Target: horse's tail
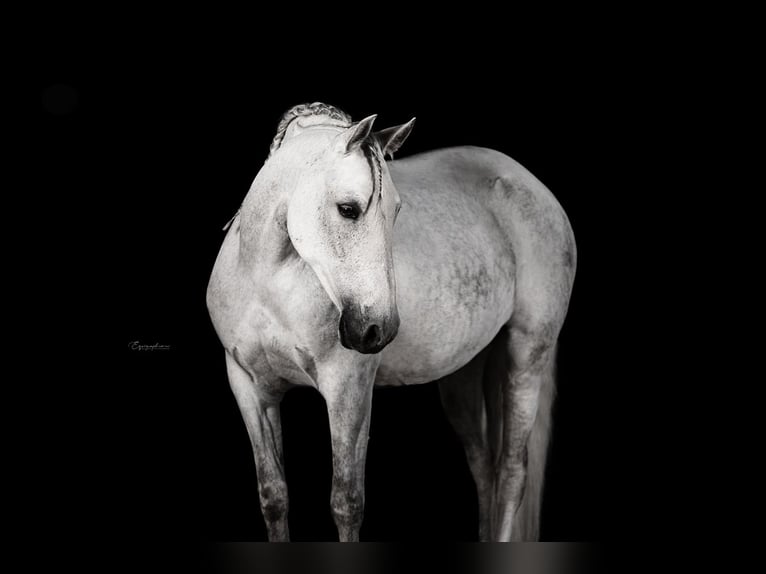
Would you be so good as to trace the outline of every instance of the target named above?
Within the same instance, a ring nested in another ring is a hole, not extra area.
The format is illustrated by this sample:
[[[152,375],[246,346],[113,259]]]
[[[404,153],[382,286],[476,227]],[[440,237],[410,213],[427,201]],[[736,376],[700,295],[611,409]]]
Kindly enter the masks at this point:
[[[552,422],[552,407],[555,396],[555,372],[556,350],[554,347],[546,373],[543,379],[538,401],[538,411],[527,444],[527,455],[526,480],[523,497],[514,519],[511,540],[516,541],[535,541],[539,539],[540,519],[546,461]]]

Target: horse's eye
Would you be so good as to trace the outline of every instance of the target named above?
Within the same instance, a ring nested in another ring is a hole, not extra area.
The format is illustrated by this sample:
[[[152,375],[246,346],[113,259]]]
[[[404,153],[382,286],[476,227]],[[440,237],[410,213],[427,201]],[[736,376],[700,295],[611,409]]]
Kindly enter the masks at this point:
[[[357,219],[360,213],[358,206],[351,204],[338,204],[338,210],[341,216],[348,219]]]

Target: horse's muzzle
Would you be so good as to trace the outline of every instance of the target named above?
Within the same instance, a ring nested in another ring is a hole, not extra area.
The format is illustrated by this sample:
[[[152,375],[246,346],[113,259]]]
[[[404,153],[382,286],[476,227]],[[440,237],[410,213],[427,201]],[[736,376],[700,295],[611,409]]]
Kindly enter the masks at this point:
[[[347,307],[342,311],[339,326],[340,343],[346,348],[365,354],[371,354],[378,353],[390,343],[397,336],[400,320],[397,312],[388,320],[371,319],[366,317],[352,307]]]

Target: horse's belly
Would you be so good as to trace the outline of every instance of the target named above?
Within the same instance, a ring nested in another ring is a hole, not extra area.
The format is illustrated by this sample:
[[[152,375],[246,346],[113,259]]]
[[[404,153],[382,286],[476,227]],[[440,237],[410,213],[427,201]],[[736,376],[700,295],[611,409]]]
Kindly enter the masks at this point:
[[[491,342],[500,329],[512,316],[514,296],[514,267],[512,255],[498,243],[485,245],[483,252],[473,251],[458,259],[452,259],[440,266],[429,263],[429,269],[424,265],[405,265],[397,269],[397,301],[401,322],[398,336],[383,350],[376,384],[382,386],[419,384],[435,380],[451,373],[462,367]]]
[[[410,385],[430,382],[452,373],[466,364],[488,345],[506,322],[512,310],[510,306],[495,313],[485,315],[477,321],[470,322],[459,316],[452,318],[446,317],[444,322],[421,325],[417,328],[409,331],[400,332],[396,339],[382,352],[382,358],[375,384],[381,386]]]

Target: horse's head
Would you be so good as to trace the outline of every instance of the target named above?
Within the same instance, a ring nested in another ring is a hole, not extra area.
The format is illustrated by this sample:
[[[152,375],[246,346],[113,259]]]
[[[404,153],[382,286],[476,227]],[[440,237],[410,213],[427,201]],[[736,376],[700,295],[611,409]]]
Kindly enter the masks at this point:
[[[392,245],[394,224],[401,202],[384,160],[385,154],[393,154],[409,135],[414,121],[372,134],[374,115],[355,124],[327,129],[314,130],[314,140],[321,143],[319,150],[309,158],[305,176],[300,178],[288,204],[287,221],[288,234],[297,252],[311,267],[340,313],[339,333],[342,346],[364,353],[378,353],[397,335],[399,325]]]

